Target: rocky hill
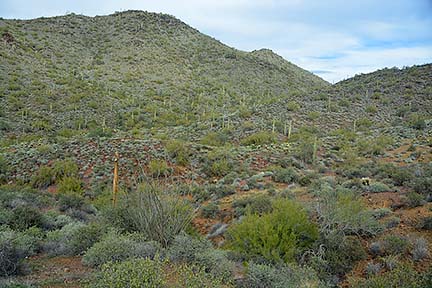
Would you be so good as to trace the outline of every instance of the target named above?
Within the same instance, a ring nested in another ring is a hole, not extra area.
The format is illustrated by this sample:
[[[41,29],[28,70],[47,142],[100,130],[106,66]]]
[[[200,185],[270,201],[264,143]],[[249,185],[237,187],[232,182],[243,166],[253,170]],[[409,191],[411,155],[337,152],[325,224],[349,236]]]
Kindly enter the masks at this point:
[[[233,122],[238,120],[238,115],[249,116],[267,105],[284,100],[293,95],[307,94],[330,85],[324,80],[288,62],[269,51],[263,50],[248,53],[229,47],[210,37],[204,35],[172,16],[138,11],[128,11],[107,16],[89,17],[72,14],[58,17],[29,20],[0,20],[1,37],[0,54],[1,128],[3,132],[28,132],[57,133],[64,129],[77,130],[101,127],[105,130],[133,130],[140,131],[144,129],[195,125],[200,122],[203,127],[220,126],[231,117]]]

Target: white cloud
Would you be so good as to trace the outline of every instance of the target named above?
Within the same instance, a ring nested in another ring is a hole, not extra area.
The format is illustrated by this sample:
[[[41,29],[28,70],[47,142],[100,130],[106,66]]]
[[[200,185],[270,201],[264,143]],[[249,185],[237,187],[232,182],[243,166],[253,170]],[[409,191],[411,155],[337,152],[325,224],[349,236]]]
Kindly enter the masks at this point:
[[[432,62],[432,45],[430,46],[399,48],[365,49],[359,50],[346,50],[343,56],[335,59],[327,59],[303,58],[302,67],[311,71],[322,70],[329,72],[320,74],[320,76],[330,82],[336,82],[353,76],[356,74],[373,72],[373,71],[387,67],[398,67],[418,65]]]

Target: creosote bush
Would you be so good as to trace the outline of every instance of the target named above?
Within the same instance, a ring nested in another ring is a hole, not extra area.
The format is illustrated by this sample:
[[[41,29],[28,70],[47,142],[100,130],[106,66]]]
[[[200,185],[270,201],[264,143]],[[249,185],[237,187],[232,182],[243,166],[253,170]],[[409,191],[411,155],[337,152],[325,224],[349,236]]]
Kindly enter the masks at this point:
[[[273,175],[272,177],[275,182],[284,183],[290,183],[295,182],[297,181],[299,177],[297,173],[293,168],[289,167],[290,168],[278,168],[273,171]]]
[[[318,236],[318,231],[315,225],[309,221],[308,216],[302,207],[298,204],[286,199],[279,199],[272,202],[273,209],[272,212],[260,215],[254,214],[248,214],[239,222],[231,226],[228,231],[228,236],[227,247],[244,255],[252,258],[256,257],[266,259],[270,261],[276,261],[293,262],[296,256],[307,248],[311,246]]]
[[[163,266],[163,262],[159,260],[153,260],[146,258],[148,259],[133,259],[118,263],[114,262],[109,262],[101,266],[101,270],[90,286],[96,288],[119,288],[121,287],[138,288],[144,287],[149,288],[155,288],[164,287],[166,280],[164,276]]]
[[[250,135],[245,138],[241,140],[241,144],[246,146],[251,145],[261,145],[273,143],[276,141],[276,136],[274,133],[265,131],[261,131]]]
[[[170,157],[175,159],[176,163],[183,166],[188,164],[189,163],[189,159],[191,152],[189,148],[183,141],[179,140],[171,140],[166,143],[165,148],[167,152]]]

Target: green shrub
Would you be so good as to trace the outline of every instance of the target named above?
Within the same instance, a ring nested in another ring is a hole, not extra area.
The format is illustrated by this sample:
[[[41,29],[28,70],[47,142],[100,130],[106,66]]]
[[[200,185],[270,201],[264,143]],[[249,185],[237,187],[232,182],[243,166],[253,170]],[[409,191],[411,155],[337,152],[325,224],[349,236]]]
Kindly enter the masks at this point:
[[[65,159],[67,160],[63,160],[54,162],[52,169],[55,179],[58,181],[64,178],[65,177],[78,177],[78,168],[77,164],[70,159]]]
[[[23,266],[23,261],[26,257],[34,255],[38,252],[40,243],[43,235],[41,231],[36,228],[31,228],[22,232],[16,232],[4,226],[0,226],[0,277],[21,274]]]
[[[25,205],[16,207],[12,210],[12,214],[9,223],[12,229],[17,230],[24,230],[34,226],[38,227],[42,227],[42,215],[39,209],[36,208],[29,205]]]
[[[142,259],[134,259],[118,263],[114,262],[109,262],[103,265],[100,272],[89,287],[112,288],[120,288],[124,287],[135,288],[154,288],[165,287],[166,281],[165,277],[164,277],[163,262],[158,260]]]
[[[262,264],[249,263],[247,267],[246,273],[243,285],[241,287],[249,288],[270,287],[294,287],[305,288],[307,287],[314,288],[322,287],[322,284],[312,269],[285,265],[273,266]]]
[[[171,246],[169,247],[168,254],[171,261],[178,262],[185,262],[192,263],[196,260],[196,255],[208,249],[212,249],[212,245],[209,240],[200,238],[195,238],[191,236],[187,235],[177,235],[172,242]]]
[[[418,130],[422,130],[426,128],[426,121],[425,123],[426,117],[417,113],[411,113],[413,114],[409,115],[408,123],[409,127],[411,127]]]
[[[373,105],[368,105],[370,106],[367,106],[365,111],[368,113],[373,114],[374,114],[378,111],[377,107]]]
[[[199,266],[204,268],[206,272],[208,272],[213,276],[224,281],[226,283],[230,282],[232,279],[235,264],[229,260],[228,261],[227,252],[225,251],[211,248],[201,251],[195,255],[195,259],[194,259],[193,263]]]
[[[318,219],[323,233],[328,233],[328,231],[340,231],[348,235],[355,235],[372,236],[382,232],[383,228],[381,224],[375,219],[372,212],[366,209],[365,205],[362,200],[348,189],[327,187],[325,190],[321,190],[321,197],[317,212],[318,212]]]
[[[38,171],[36,175],[32,177],[31,185],[36,188],[46,188],[51,185],[61,180],[65,177],[78,177],[78,166],[71,160],[61,160],[63,161],[58,161],[54,163],[52,167],[46,166],[41,166]]]
[[[80,209],[84,204],[84,199],[81,195],[73,193],[61,193],[63,194],[59,194],[59,199],[60,211],[66,211],[70,209]]]
[[[380,182],[374,182],[369,185],[371,186],[368,186],[368,190],[373,193],[376,193],[387,192],[391,191],[390,187],[387,187],[389,186],[385,184]]]
[[[42,214],[42,225],[43,229],[48,230],[53,230],[60,229],[66,225],[72,223],[73,219],[67,215],[61,214],[58,212],[54,210],[50,210]]]
[[[168,251],[168,255],[170,260],[177,263],[185,263],[197,265],[204,268],[214,276],[219,277],[227,281],[230,280],[233,269],[233,264],[228,259],[225,251],[213,249],[211,242],[208,239],[196,238],[186,235],[177,235]]]
[[[43,246],[44,251],[50,256],[67,255],[74,255],[74,249],[71,244],[71,241],[75,236],[78,232],[80,228],[85,225],[81,223],[73,222],[66,225],[59,230],[50,231],[46,235],[46,240]]]
[[[391,177],[394,182],[394,185],[401,186],[402,186],[410,182],[413,178],[413,173],[407,169],[402,167],[394,167],[391,172],[389,176]]]
[[[167,177],[173,172],[171,167],[169,167],[166,161],[154,159],[150,161],[148,166],[149,172],[151,176],[156,178],[161,177]]]
[[[212,202],[207,205],[202,207],[201,210],[202,217],[207,218],[214,218],[216,217],[219,210],[219,206],[216,203]]]
[[[417,177],[414,179],[412,184],[411,184],[414,191],[418,193],[426,196],[428,195],[432,195],[432,176],[426,176],[426,175],[422,177]]]
[[[221,132],[210,132],[206,135],[200,140],[201,144],[211,146],[221,146],[225,145],[228,141],[228,136],[225,134]]]
[[[204,159],[203,170],[208,176],[222,177],[226,175],[232,171],[234,167],[234,161],[231,154],[225,149],[220,148],[212,151],[207,154],[207,158]]]
[[[77,255],[81,254],[91,247],[97,242],[101,240],[102,238],[108,231],[107,227],[99,223],[91,223],[86,225],[78,227],[76,231],[71,236],[68,244],[71,248],[71,252],[73,255]]]
[[[234,187],[230,185],[223,185],[214,184],[206,186],[206,189],[209,194],[212,195],[216,196],[217,199],[225,197],[233,194],[236,192]]]
[[[126,216],[132,224],[135,230],[144,233],[149,239],[160,243],[163,247],[167,247],[174,237],[183,231],[189,226],[194,214],[192,208],[188,202],[167,190],[163,190],[153,185],[140,185],[137,190],[129,194],[124,204],[127,206]]]
[[[321,279],[331,279],[335,276],[340,277],[352,269],[357,261],[366,259],[367,255],[365,250],[362,246],[361,243],[357,237],[349,236],[345,236],[339,231],[333,231],[330,233],[322,236],[316,243],[316,249],[317,253],[313,253],[309,260],[309,265],[317,271]]]
[[[99,266],[105,263],[112,262],[118,262],[123,261],[130,258],[135,258],[140,255],[136,255],[136,249],[137,245],[133,240],[126,236],[114,233],[110,233],[105,236],[102,240],[96,243],[90,248],[86,251],[82,260],[83,264],[94,267]]]
[[[172,286],[176,287],[205,288],[213,288],[232,287],[223,282],[223,278],[215,276],[207,272],[205,268],[193,264],[191,265],[184,265],[184,264],[174,268],[176,276],[176,283]]]
[[[165,147],[165,148],[167,152],[170,157],[175,159],[177,164],[182,165],[186,165],[189,163],[189,159],[191,152],[190,150],[183,141],[179,140],[172,140],[168,141]]]
[[[276,137],[274,133],[269,132],[265,131],[261,131],[250,135],[245,138],[241,140],[241,144],[246,146],[253,145],[261,145],[274,143],[276,141]]]
[[[284,183],[290,183],[295,182],[299,179],[298,175],[294,169],[290,167],[291,168],[280,168],[276,169],[273,171],[273,175],[272,177],[275,182]]]
[[[36,188],[46,188],[54,183],[55,179],[55,176],[51,168],[47,166],[41,166],[38,171],[37,174],[32,177],[31,181],[31,185]]]
[[[429,216],[425,217],[421,219],[419,228],[422,229],[428,230],[432,230],[432,216]]]
[[[5,159],[1,154],[0,156],[0,184],[6,182],[6,175],[10,169],[8,164]]]
[[[256,195],[258,196],[244,197],[233,201],[232,205],[235,210],[236,217],[243,215],[247,212],[254,214],[259,214],[270,213],[272,210],[272,203],[270,197],[266,195]]]
[[[292,100],[288,102],[287,107],[288,111],[290,111],[295,112],[300,110],[301,106],[296,101]]]
[[[76,177],[66,176],[61,179],[58,183],[57,189],[59,194],[75,194],[82,195],[84,192],[82,187],[83,185],[82,181]]]
[[[432,273],[431,269],[425,273],[420,273],[414,270],[412,266],[405,264],[398,267],[390,271],[383,274],[374,275],[366,279],[356,278],[350,278],[349,281],[350,287],[357,288],[397,288],[401,287],[408,288],[418,288],[431,287],[432,281]]]
[[[281,199],[272,203],[273,211],[264,215],[249,214],[244,217],[242,221],[231,226],[228,231],[228,247],[249,257],[262,257],[271,261],[279,261],[292,262],[297,254],[310,246],[316,240],[318,233],[314,224],[309,221],[306,213],[300,205],[286,199]]]
[[[383,242],[384,252],[388,255],[394,255],[405,254],[408,250],[409,246],[409,242],[405,237],[397,235],[389,235],[384,238]]]
[[[424,196],[418,193],[414,192],[408,192],[406,196],[406,205],[407,203],[408,207],[414,208],[412,207],[418,207],[423,205],[426,203],[425,198]]]

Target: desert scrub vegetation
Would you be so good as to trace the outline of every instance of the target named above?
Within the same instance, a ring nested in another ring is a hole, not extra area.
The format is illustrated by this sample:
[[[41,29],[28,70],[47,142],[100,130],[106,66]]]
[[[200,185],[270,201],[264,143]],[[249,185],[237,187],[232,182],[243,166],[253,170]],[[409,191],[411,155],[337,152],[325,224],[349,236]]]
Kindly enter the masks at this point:
[[[305,267],[300,267],[293,265],[281,264],[274,266],[267,264],[259,264],[251,262],[247,264],[245,277],[240,283],[239,287],[245,288],[266,287],[297,287],[301,288],[312,287],[326,287],[324,283],[320,280],[316,274],[312,269]]]
[[[58,183],[64,178],[76,179],[78,176],[78,167],[76,163],[69,159],[57,161],[51,166],[44,165],[40,167],[36,175],[33,176],[31,180],[31,185],[36,188],[46,188],[54,183]]]
[[[165,148],[169,156],[173,159],[175,159],[176,163],[183,166],[188,165],[191,152],[190,148],[188,147],[186,143],[180,140],[171,140],[166,143]]]
[[[400,265],[394,269],[390,271],[384,273],[371,276],[366,279],[352,278],[349,279],[350,286],[356,288],[367,288],[384,287],[395,288],[400,287],[413,288],[430,287],[432,284],[432,273],[431,269],[423,273],[420,273],[414,270],[412,266],[406,264],[404,265]]]
[[[204,162],[202,167],[204,174],[205,172],[208,176],[215,177],[222,177],[226,175],[231,172],[234,168],[235,164],[236,164],[234,158],[229,149],[220,148],[211,151],[207,153],[207,157],[204,158]]]
[[[167,162],[164,160],[163,160],[154,159],[149,162],[148,167],[149,173],[152,177],[156,178],[161,177],[167,177],[173,172],[172,168],[168,166]]]
[[[377,235],[383,231],[383,227],[375,218],[372,211],[367,209],[361,199],[352,191],[348,189],[340,187],[332,187],[327,183],[321,181],[320,187],[314,188],[314,193],[318,194],[320,199],[317,208],[317,213],[320,230],[324,233],[330,232],[336,230],[348,235],[369,236]]]
[[[110,262],[103,265],[100,272],[97,275],[93,282],[89,287],[100,288],[106,288],[125,287],[136,288],[143,287],[154,288],[165,287],[166,281],[163,276],[164,271],[163,268],[163,262],[159,260],[143,259],[134,259],[118,263]]]
[[[246,146],[251,145],[259,145],[270,144],[276,142],[276,134],[271,132],[264,131],[260,131],[250,135],[245,138],[241,140],[241,144]]]
[[[183,231],[189,226],[191,221],[194,216],[195,212],[190,203],[167,190],[152,184],[142,184],[134,191],[126,196],[123,203],[124,207],[125,219],[121,219],[123,222],[126,221],[128,226],[132,226],[134,230],[145,234],[148,239],[160,243],[163,247],[167,247],[174,238],[177,235]]]
[[[312,245],[318,236],[318,231],[316,226],[309,220],[306,212],[302,206],[287,199],[280,199],[272,201],[272,211],[261,215],[255,214],[248,214],[240,221],[229,228],[228,233],[227,248],[240,253],[250,258],[263,258],[270,261],[279,262],[277,261],[291,262],[295,261],[295,257]]]

